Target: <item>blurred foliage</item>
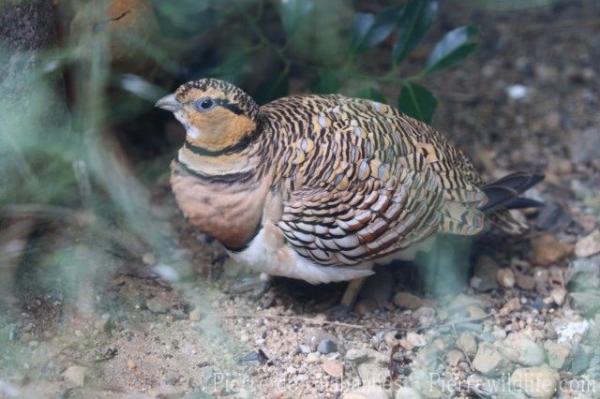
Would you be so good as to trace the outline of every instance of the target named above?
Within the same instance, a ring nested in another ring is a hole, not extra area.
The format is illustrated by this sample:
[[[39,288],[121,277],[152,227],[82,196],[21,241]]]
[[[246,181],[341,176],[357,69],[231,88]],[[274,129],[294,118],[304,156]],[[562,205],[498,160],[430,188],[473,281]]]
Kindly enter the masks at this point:
[[[477,28],[464,26],[428,39],[439,13],[439,1],[413,0],[376,5],[340,0],[215,0],[166,2],[157,0],[109,0],[91,3],[81,0],[58,2],[62,39],[50,48],[39,49],[35,56],[35,68],[19,70],[3,79],[3,87],[19,87],[18,99],[2,95],[0,111],[3,127],[0,133],[0,226],[12,233],[0,236],[0,260],[10,259],[0,272],[18,270],[17,279],[29,288],[38,284],[39,292],[48,292],[53,286],[70,293],[72,302],[85,303],[80,295],[93,295],[93,290],[76,291],[82,281],[101,281],[127,257],[139,258],[148,251],[157,255],[156,271],[185,280],[191,265],[171,253],[179,247],[169,219],[161,216],[140,178],[150,180],[165,179],[171,154],[164,151],[180,144],[181,136],[164,134],[167,115],[151,112],[154,100],[186,80],[209,76],[229,80],[248,90],[260,103],[294,92],[339,93],[386,102],[396,96],[396,104],[407,114],[430,123],[438,101],[423,83],[429,75],[458,64],[473,51],[477,43]],[[26,243],[20,256],[6,255],[16,239]],[[15,53],[0,52],[2,65],[15,65]],[[35,221],[26,228],[13,228],[24,220]],[[49,123],[47,114],[64,116]],[[418,69],[407,76],[405,70]],[[18,56],[29,57],[25,50]]]
[[[204,76],[212,76],[231,81],[245,88],[260,102],[266,102],[291,92],[340,93],[353,96],[361,96],[380,101],[399,95],[400,90],[413,94],[398,97],[395,103],[409,115],[430,122],[437,102],[433,94],[420,83],[430,74],[461,63],[477,46],[477,28],[469,26],[459,27],[441,36],[421,69],[407,77],[402,62],[411,57],[417,48],[422,45],[435,24],[439,11],[439,2],[432,0],[408,0],[399,5],[390,1],[388,5],[372,6],[367,10],[359,2],[354,5],[350,1],[282,0],[278,1],[254,0],[224,2],[207,0],[202,2],[154,3],[162,41],[169,54],[180,55],[178,73],[171,75],[175,83]],[[419,64],[420,54],[411,59],[411,64]],[[179,52],[170,51],[175,46]]]
[[[524,9],[524,8],[549,6],[558,3],[560,0],[465,0],[451,0],[456,2],[467,3],[471,7],[483,8],[484,9],[496,11],[508,11]]]
[[[438,100],[421,82],[430,74],[461,62],[475,47],[478,33],[474,27],[460,27],[441,36],[425,62],[415,74],[401,77],[401,64],[423,44],[438,15],[439,3],[431,0],[415,0],[366,9],[343,0],[318,1],[312,0],[179,1],[113,0],[93,4],[74,0],[60,3],[61,24],[65,33],[61,44],[39,52],[36,68],[5,78],[3,87],[19,87],[23,94],[18,101],[3,101],[0,170],[0,221],[7,229],[16,221],[32,218],[38,222],[22,235],[37,247],[20,261],[28,262],[19,281],[38,281],[46,292],[52,284],[65,285],[64,292],[73,292],[75,281],[97,278],[108,270],[97,270],[120,252],[138,257],[147,250],[167,259],[173,230],[153,216],[150,195],[134,175],[154,179],[167,173],[164,160],[155,156],[132,165],[127,158],[143,152],[157,134],[155,114],[148,114],[153,101],[178,83],[198,77],[213,76],[233,81],[251,92],[261,103],[292,92],[342,93],[387,102],[391,87],[397,90],[397,106],[411,116],[430,122]],[[67,90],[64,97],[55,82],[67,77]],[[55,123],[45,123],[47,113],[65,115]],[[12,55],[2,52],[2,62],[9,66]],[[11,236],[4,238],[5,243],[11,244]]]
[[[151,109],[155,100],[184,81],[209,76],[230,80],[247,90],[261,103],[292,92],[339,93],[387,102],[392,98],[405,113],[430,122],[438,100],[423,84],[428,75],[460,63],[475,48],[477,33],[474,27],[460,27],[425,43],[440,11],[438,1],[417,0],[373,6],[344,0],[177,0],[108,0],[104,1],[64,0],[55,3],[61,35],[60,41],[43,48],[29,47],[15,48],[11,42],[0,43],[0,64],[5,72],[0,78],[0,270],[0,347],[6,356],[3,363],[20,367],[32,359],[5,354],[28,348],[26,342],[19,348],[20,309],[37,297],[42,310],[60,305],[62,312],[90,316],[117,312],[120,305],[100,296],[114,272],[142,264],[143,257],[156,274],[170,281],[188,303],[203,310],[202,330],[224,342],[220,348],[236,348],[220,330],[209,304],[212,288],[196,277],[190,253],[182,249],[169,205],[160,205],[153,196],[168,194],[164,188],[173,149],[180,144],[182,136],[172,119]],[[416,66],[417,72],[403,76]],[[143,182],[152,182],[150,191]]]

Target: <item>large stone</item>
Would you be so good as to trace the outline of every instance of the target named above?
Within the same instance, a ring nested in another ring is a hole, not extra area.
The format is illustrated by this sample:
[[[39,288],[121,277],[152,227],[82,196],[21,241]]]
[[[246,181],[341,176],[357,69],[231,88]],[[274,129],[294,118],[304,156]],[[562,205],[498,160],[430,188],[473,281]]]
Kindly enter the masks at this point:
[[[446,397],[446,396],[435,383],[441,376],[437,375],[433,375],[430,371],[423,369],[414,369],[411,373],[409,377],[410,385],[420,393],[423,398],[432,399],[438,399]]]
[[[554,236],[550,234],[544,234],[537,237],[532,240],[533,253],[532,262],[535,264],[543,266],[548,266],[554,264],[573,253],[573,246],[570,244],[564,243],[560,241]]]
[[[491,344],[485,343],[480,344],[472,363],[475,370],[486,376],[495,376],[499,375],[507,368],[508,362]]]
[[[388,399],[392,397],[384,388],[377,386],[368,385],[347,393],[343,394],[342,399]]]
[[[600,253],[600,230],[597,229],[589,235],[578,240],[575,247],[575,255],[580,258],[587,257]]]
[[[394,304],[399,307],[405,309],[415,310],[423,305],[423,300],[417,296],[408,292],[398,292],[394,297]]]
[[[352,348],[347,351],[345,355],[345,359],[352,362],[357,364],[362,363],[367,361],[374,362],[383,366],[387,365],[389,361],[389,357],[382,353],[374,350],[365,348],[363,349],[356,349]]]
[[[475,337],[472,333],[468,332],[461,333],[456,342],[457,347],[463,351],[466,355],[470,357],[476,354],[477,350],[477,341]]]
[[[462,361],[466,358],[463,352],[459,350],[454,349],[449,351],[448,351],[446,355],[446,361],[449,366],[456,366]]]
[[[566,344],[554,342],[549,340],[544,343],[544,347],[546,351],[549,366],[555,369],[560,370],[565,366],[570,355],[570,346]]]
[[[421,399],[422,397],[420,393],[416,390],[414,388],[410,387],[403,386],[398,389],[395,394],[394,399]]]
[[[513,387],[521,389],[530,397],[536,399],[549,399],[553,397],[556,391],[559,380],[559,375],[557,371],[545,366],[539,367],[519,368],[514,371],[510,378],[510,382]]]
[[[388,367],[380,364],[377,362],[373,362],[369,361],[358,364],[357,369],[358,373],[364,384],[368,386],[379,385],[384,385],[386,382],[386,380],[390,373]]]
[[[511,333],[498,347],[499,352],[507,359],[525,366],[537,366],[543,363],[545,358],[545,353],[541,346],[523,333]]]

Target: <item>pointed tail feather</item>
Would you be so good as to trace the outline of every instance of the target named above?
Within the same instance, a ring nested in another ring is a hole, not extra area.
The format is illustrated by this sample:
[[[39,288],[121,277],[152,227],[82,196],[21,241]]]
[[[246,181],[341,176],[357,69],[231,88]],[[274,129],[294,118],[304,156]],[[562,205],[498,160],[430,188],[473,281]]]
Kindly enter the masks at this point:
[[[511,213],[511,209],[518,209],[543,206],[542,202],[519,196],[524,192],[542,180],[545,176],[538,174],[532,174],[524,172],[517,172],[508,175],[498,180],[483,187],[483,191],[486,195],[489,201],[479,209],[487,214],[490,222],[501,230],[512,235],[518,235],[526,233],[530,228],[522,216]]]
[[[515,210],[521,200],[520,195],[527,190],[542,180],[545,176],[538,174],[533,174],[522,172],[517,172],[508,175],[492,183],[488,184],[483,187],[483,191],[486,195],[489,201],[479,209],[488,214],[500,209],[509,207]]]

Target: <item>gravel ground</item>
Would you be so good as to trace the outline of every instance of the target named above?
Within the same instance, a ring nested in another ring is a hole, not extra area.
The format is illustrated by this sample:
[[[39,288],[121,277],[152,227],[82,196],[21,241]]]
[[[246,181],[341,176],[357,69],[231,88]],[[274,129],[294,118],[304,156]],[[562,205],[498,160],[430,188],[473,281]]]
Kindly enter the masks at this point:
[[[120,271],[92,301],[95,312],[89,315],[60,309],[60,301],[36,300],[22,312],[20,322],[0,329],[16,344],[0,351],[0,397],[138,398],[219,397],[318,398],[444,398],[448,397],[549,398],[600,398],[600,318],[595,317],[600,304],[600,157],[600,79],[600,8],[593,2],[570,2],[556,7],[498,14],[459,12],[444,13],[444,24],[452,26],[475,21],[484,30],[481,48],[462,68],[437,75],[427,82],[442,101],[433,123],[472,156],[480,170],[490,179],[518,169],[545,172],[546,180],[531,190],[531,196],[547,204],[541,211],[526,215],[535,228],[531,234],[515,241],[489,234],[472,245],[472,256],[458,261],[457,275],[468,275],[460,289],[440,291],[438,274],[432,276],[407,263],[381,269],[369,280],[352,314],[328,318],[326,311],[338,302],[345,285],[337,284],[316,287],[283,279],[275,280],[266,292],[255,292],[246,273],[227,260],[217,247],[186,227],[164,184],[154,189],[157,208],[166,220],[174,223],[184,245],[175,255],[196,265],[186,280],[174,287],[149,272],[157,263],[152,254],[113,267]]]

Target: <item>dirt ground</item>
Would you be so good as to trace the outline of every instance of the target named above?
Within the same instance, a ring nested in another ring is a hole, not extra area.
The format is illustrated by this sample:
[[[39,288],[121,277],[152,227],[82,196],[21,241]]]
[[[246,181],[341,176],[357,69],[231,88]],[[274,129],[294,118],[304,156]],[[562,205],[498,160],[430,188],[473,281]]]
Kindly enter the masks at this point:
[[[595,316],[600,304],[600,112],[600,7],[592,2],[573,1],[554,7],[499,13],[480,11],[443,13],[442,25],[455,26],[469,22],[482,26],[481,48],[462,67],[436,75],[425,83],[440,97],[440,106],[433,123],[469,154],[486,177],[494,178],[519,169],[546,173],[546,180],[530,191],[530,196],[547,204],[542,210],[526,215],[535,229],[526,237],[511,240],[490,234],[473,243],[470,260],[464,259],[459,268],[469,275],[460,291],[431,294],[439,275],[429,276],[413,265],[399,264],[381,269],[367,284],[353,312],[343,315],[328,314],[343,292],[344,284],[314,286],[277,278],[265,292],[256,291],[249,274],[235,266],[216,245],[188,228],[176,208],[164,181],[152,188],[157,214],[174,225],[182,245],[174,253],[195,266],[177,285],[167,282],[174,268],[160,263],[150,252],[140,259],[113,266],[119,272],[91,299],[90,312],[62,310],[60,302],[37,300],[22,310],[19,322],[0,327],[0,333],[11,336],[10,344],[0,351],[0,398],[177,398],[181,397],[282,398],[420,398],[470,397],[537,398],[600,398],[600,319]]]

